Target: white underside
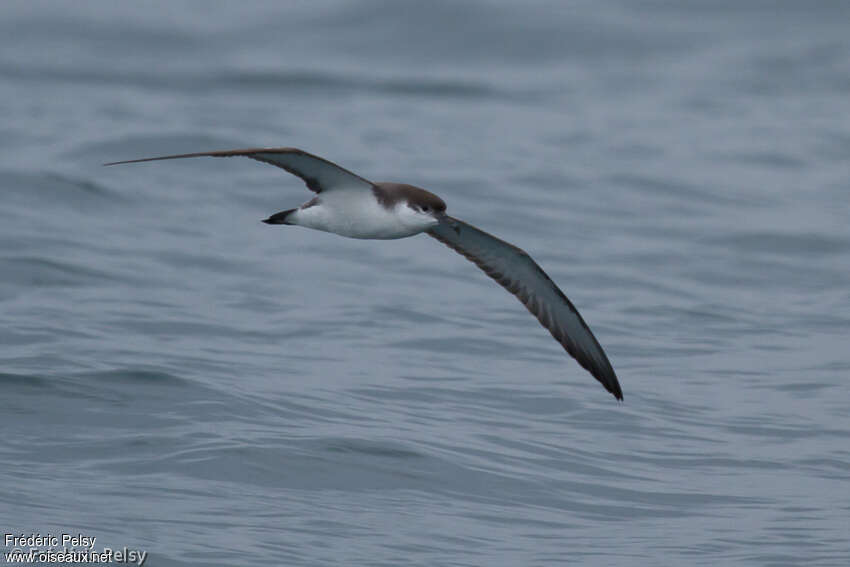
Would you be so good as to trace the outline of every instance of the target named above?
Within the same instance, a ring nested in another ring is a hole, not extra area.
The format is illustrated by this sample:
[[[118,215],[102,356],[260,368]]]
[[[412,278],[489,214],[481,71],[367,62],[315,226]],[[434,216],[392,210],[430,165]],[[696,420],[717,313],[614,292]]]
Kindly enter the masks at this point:
[[[371,191],[358,188],[346,188],[323,192],[318,197],[318,203],[308,207],[297,210],[287,217],[287,223],[359,239],[396,239],[411,236],[425,231],[438,223],[432,216],[415,211],[402,202],[389,211],[379,203]]]

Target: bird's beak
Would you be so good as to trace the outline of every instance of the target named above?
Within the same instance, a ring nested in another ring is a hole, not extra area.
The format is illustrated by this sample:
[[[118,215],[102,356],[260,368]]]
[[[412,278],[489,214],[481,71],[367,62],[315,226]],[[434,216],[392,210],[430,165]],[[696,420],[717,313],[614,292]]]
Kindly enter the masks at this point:
[[[452,218],[448,216],[445,212],[435,212],[433,216],[437,222],[434,228],[437,226],[446,226],[451,228],[459,233],[458,229]]]

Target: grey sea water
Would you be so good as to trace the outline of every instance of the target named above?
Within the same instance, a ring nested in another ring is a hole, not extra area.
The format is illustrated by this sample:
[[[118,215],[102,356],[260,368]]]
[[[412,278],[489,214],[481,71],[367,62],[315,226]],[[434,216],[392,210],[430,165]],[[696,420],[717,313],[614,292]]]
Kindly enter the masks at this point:
[[[211,565],[847,565],[850,554],[850,197],[850,5],[846,2],[461,2],[4,2],[0,7],[0,522],[4,534],[80,534],[97,539],[92,549],[145,550],[152,566]],[[560,348],[519,303],[467,261],[426,236],[375,243],[258,221],[310,198],[299,179],[250,160],[193,160],[103,168],[102,162],[176,152],[285,144],[317,153],[369,178],[413,183],[442,195],[452,214],[527,249],[576,304],[610,356],[626,398],[619,404]]]

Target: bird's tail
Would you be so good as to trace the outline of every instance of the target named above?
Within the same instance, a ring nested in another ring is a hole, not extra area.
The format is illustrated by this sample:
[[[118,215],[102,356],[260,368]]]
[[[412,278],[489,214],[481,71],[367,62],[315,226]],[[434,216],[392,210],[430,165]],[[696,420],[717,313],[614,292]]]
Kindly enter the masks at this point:
[[[288,216],[297,210],[297,208],[279,212],[272,215],[268,218],[261,221],[268,224],[292,224],[286,220]]]

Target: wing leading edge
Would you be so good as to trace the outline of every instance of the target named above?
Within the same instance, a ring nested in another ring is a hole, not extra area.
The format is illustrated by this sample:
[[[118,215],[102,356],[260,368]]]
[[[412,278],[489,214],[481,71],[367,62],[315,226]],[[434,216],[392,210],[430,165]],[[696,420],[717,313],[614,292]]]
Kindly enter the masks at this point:
[[[106,166],[164,160],[203,157],[226,157],[243,156],[279,167],[303,180],[309,189],[315,193],[353,186],[371,189],[374,185],[369,181],[338,165],[325,159],[296,148],[287,148],[264,148],[242,149],[189,153],[137,159],[105,163]]]

